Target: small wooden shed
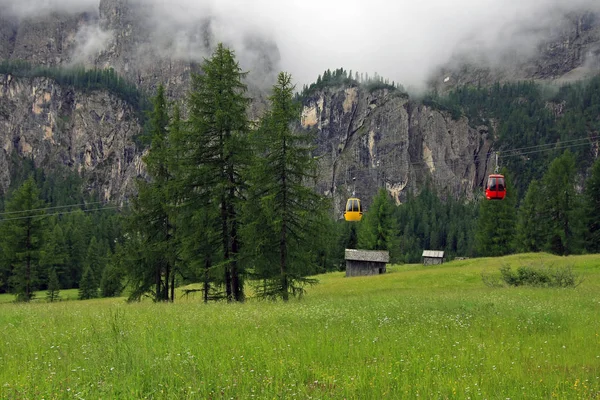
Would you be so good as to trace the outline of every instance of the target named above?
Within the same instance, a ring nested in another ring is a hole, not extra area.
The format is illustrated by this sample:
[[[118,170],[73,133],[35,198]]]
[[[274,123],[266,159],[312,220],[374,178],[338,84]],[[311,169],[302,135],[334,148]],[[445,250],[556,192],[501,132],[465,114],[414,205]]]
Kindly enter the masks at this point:
[[[346,271],[346,277],[359,276],[364,276],[377,275],[386,273],[386,265],[389,261],[389,251],[367,250],[345,249]]]
[[[424,250],[422,256],[424,266],[425,265],[436,265],[443,264],[444,260],[444,251]]]

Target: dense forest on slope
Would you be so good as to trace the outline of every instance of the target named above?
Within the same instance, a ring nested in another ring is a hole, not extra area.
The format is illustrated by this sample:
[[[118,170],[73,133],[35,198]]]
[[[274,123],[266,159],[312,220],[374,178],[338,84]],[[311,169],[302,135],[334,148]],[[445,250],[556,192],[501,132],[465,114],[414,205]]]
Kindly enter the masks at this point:
[[[574,153],[579,176],[585,179],[593,162],[597,157],[597,145],[600,132],[600,75],[589,80],[559,87],[545,85],[533,82],[497,83],[489,87],[478,87],[466,86],[457,88],[444,97],[430,95],[423,99],[425,103],[449,112],[455,118],[465,115],[472,126],[487,125],[495,136],[495,150],[499,152],[500,165],[506,167],[514,176],[514,186],[518,193],[519,199],[523,198],[530,182],[535,179],[539,180],[552,161],[566,149],[570,149]]]

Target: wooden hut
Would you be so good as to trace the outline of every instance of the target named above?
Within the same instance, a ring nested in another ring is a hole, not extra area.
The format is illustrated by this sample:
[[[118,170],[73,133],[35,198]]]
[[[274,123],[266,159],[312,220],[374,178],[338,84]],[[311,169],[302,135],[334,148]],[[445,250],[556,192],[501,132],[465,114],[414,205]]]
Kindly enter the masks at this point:
[[[346,271],[346,277],[377,275],[386,273],[386,265],[389,261],[389,251],[367,250],[345,249]]]
[[[436,265],[443,264],[444,260],[444,251],[424,250],[422,256],[423,264],[426,265]]]

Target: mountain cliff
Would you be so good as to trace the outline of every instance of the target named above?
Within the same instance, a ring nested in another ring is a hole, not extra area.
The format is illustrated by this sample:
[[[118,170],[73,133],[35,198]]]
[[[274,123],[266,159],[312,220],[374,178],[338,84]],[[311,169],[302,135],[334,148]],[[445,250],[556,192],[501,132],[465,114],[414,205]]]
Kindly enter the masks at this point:
[[[140,134],[141,128],[130,105],[119,98],[104,91],[86,93],[57,85],[53,80],[42,78],[16,78],[10,75],[0,75],[0,186],[4,189],[8,187],[10,177],[9,160],[13,153],[32,160],[37,167],[51,170],[54,165],[63,165],[73,168],[86,178],[88,190],[96,190],[105,201],[121,201],[135,190],[134,178],[144,172],[141,156],[133,141],[134,137]]]
[[[326,88],[305,99],[301,122],[302,128],[316,132],[320,171],[319,188],[323,193],[334,198],[337,212],[341,213],[346,198],[351,196],[353,192],[368,199],[382,186],[400,203],[408,190],[415,192],[428,181],[432,183],[445,195],[472,198],[475,190],[482,185],[488,169],[487,156],[493,141],[486,126],[472,128],[465,117],[454,120],[449,113],[440,111],[411,100],[397,89],[382,89],[371,91],[364,87],[357,85],[344,88]]]
[[[358,83],[320,88],[303,97],[303,109],[299,129],[314,131],[320,168],[318,186],[321,192],[333,197],[337,213],[341,212],[344,200],[354,192],[368,202],[379,187],[384,187],[400,203],[409,190],[415,192],[427,182],[432,182],[443,196],[473,198],[492,169],[488,154],[496,148],[495,120],[473,120],[464,115],[456,115],[425,102],[413,99],[398,89],[386,88],[372,89]],[[163,82],[171,99],[183,99],[189,87],[190,73],[198,70],[198,63],[223,39],[218,20],[208,13],[198,17],[194,22],[165,36],[163,26],[170,18],[156,19],[156,6],[133,0],[100,0],[97,6],[71,12],[56,12],[45,15],[17,16],[0,12],[0,60],[23,60],[35,65],[62,67],[81,65],[91,68],[112,68],[147,94],[152,94],[158,84]],[[133,140],[143,130],[138,111],[124,100],[105,90],[88,91],[60,85],[48,78],[26,78],[6,74],[0,76],[0,189],[5,191],[9,182],[8,160],[13,152],[32,159],[38,167],[49,168],[56,163],[71,167],[86,177],[90,188],[97,189],[104,199],[121,201],[135,192],[133,177],[144,173],[140,150]],[[484,85],[503,80],[533,79],[551,81],[569,80],[597,73],[600,69],[600,18],[595,12],[567,16],[549,31],[536,33],[546,38],[536,45],[535,50],[496,65],[490,59],[460,52],[431,79],[429,87],[441,93],[465,84]],[[235,40],[236,52],[244,68],[252,71],[248,80],[253,101],[251,115],[257,118],[264,108],[265,93],[279,67],[279,51],[275,42],[251,32]]]
[[[561,83],[574,81],[595,75],[600,69],[600,12],[582,12],[577,14],[571,13],[561,16],[550,25],[537,29],[529,26],[529,31],[518,33],[525,44],[522,48],[510,47],[492,49],[467,47],[457,51],[449,62],[435,73],[429,81],[430,86],[441,92],[466,84],[477,85],[488,85],[498,81],[537,80]]]

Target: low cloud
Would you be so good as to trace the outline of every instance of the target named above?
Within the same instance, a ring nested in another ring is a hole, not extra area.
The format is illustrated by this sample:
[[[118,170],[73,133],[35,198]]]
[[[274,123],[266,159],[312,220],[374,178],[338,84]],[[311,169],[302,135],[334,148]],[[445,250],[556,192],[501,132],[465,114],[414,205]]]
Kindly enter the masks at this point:
[[[97,12],[98,8],[98,0],[10,0],[0,0],[0,11],[2,15],[20,18],[26,18],[43,16],[47,14],[55,12],[62,13],[70,13]]]
[[[97,22],[92,25],[84,25],[77,33],[75,39],[75,50],[71,57],[72,63],[88,65],[93,64],[98,54],[105,50],[107,46],[113,39],[113,33],[110,31],[103,31]]]
[[[259,75],[268,70],[281,69],[291,72],[299,85],[312,82],[325,70],[339,68],[372,74],[376,72],[385,77],[408,86],[421,86],[433,72],[450,60],[470,56],[489,63],[505,62],[508,54],[518,58],[528,56],[553,33],[558,33],[568,16],[585,11],[600,12],[600,2],[596,0],[429,0],[410,2],[394,2],[387,0],[313,0],[291,1],[255,0],[119,0],[130,4],[137,3],[146,7],[151,34],[149,40],[154,52],[168,57],[201,61],[210,51],[207,41],[221,41],[235,48],[244,68],[264,69]],[[45,0],[41,6],[38,0],[25,0],[18,2],[0,0],[0,6],[17,15],[37,15],[48,11],[77,12],[98,9],[99,0]],[[86,57],[106,44],[106,32],[82,32],[81,57]]]

